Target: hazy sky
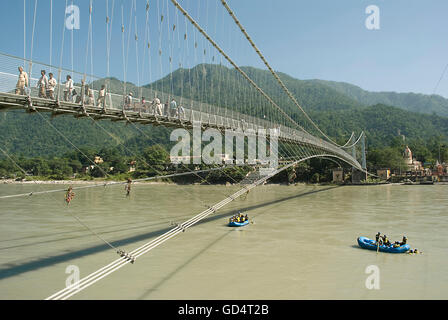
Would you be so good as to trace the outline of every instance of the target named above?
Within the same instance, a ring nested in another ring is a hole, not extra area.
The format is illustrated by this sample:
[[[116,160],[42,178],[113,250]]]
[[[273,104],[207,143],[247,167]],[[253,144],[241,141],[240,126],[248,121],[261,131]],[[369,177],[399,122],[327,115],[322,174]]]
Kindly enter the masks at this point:
[[[228,0],[229,4],[255,42],[275,69],[300,79],[320,79],[349,82],[371,91],[393,91],[432,94],[448,62],[448,1],[444,0],[279,0]],[[136,0],[137,10],[131,11],[133,0],[93,0],[93,73],[101,77],[106,75],[106,4],[109,8],[112,29],[110,63],[110,75],[123,79],[122,11],[125,30],[125,41],[124,50],[128,65],[126,76],[130,82],[145,84],[156,79],[181,65],[189,67],[202,62],[217,63],[223,59],[194,29],[173,6],[170,0],[150,0],[149,21],[146,25],[146,0]],[[227,13],[219,0],[179,0],[180,4],[188,10],[217,42],[240,65],[264,67]],[[36,20],[32,59],[50,64],[50,0],[26,0],[26,56],[30,59],[34,6],[37,1]],[[1,1],[0,20],[1,30],[0,52],[22,57],[24,41],[23,18],[23,0],[11,1]],[[60,66],[61,44],[64,30],[64,40],[62,66],[72,69],[72,32],[64,27],[66,0],[53,0],[52,65]],[[89,0],[67,0],[68,6],[72,3],[80,8],[80,30],[73,30],[73,69],[82,72],[91,72],[90,52],[86,53],[86,46],[89,33]],[[365,23],[369,15],[365,11],[370,4],[379,7],[380,21],[379,30],[368,30]],[[437,87],[436,93],[448,97],[448,71]],[[150,56],[145,48],[145,28],[149,27]],[[0,57],[0,65],[11,63]],[[139,41],[135,41],[135,22]],[[114,4],[113,18],[111,11]]]

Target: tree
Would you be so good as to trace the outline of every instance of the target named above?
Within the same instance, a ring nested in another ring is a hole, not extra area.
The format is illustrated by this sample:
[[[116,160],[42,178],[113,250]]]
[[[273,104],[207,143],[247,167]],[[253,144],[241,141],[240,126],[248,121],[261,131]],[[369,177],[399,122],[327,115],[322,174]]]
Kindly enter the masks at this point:
[[[145,166],[147,165],[146,164],[152,167],[158,168],[159,170],[163,170],[165,165],[169,163],[169,154],[165,149],[165,148],[160,145],[155,145],[149,147],[144,150],[143,155],[146,162]]]

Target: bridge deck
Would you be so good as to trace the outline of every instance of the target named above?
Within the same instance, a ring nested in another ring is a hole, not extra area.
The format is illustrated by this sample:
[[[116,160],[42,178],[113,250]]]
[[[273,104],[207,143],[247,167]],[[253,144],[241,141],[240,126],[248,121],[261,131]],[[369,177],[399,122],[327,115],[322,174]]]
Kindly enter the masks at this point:
[[[255,133],[260,129],[270,130],[275,128],[268,128],[270,123],[266,121],[260,121],[260,125],[236,119],[185,108],[183,113],[176,115],[158,114],[154,108],[142,107],[133,108],[140,111],[111,108],[103,108],[98,106],[77,104],[72,102],[58,101],[48,99],[8,93],[0,93],[0,111],[15,109],[24,109],[28,112],[50,112],[54,115],[72,115],[77,118],[89,116],[96,120],[107,119],[114,121],[126,121],[143,124],[162,125],[168,127],[177,127],[192,128],[199,125],[203,128],[215,128],[221,131],[228,130],[241,130],[247,133],[252,129]],[[304,132],[287,127],[279,125],[276,127],[279,141],[310,147],[321,150],[328,154],[334,155],[356,166],[360,164],[353,157],[343,150],[329,143]]]

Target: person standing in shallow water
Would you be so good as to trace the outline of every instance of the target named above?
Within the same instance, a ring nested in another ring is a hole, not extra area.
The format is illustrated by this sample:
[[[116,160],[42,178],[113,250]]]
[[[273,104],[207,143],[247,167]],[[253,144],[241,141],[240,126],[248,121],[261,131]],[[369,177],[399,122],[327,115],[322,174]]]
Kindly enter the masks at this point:
[[[127,183],[125,187],[125,189],[127,193],[126,192],[126,197],[130,196],[131,188],[132,180],[129,178],[128,177]]]

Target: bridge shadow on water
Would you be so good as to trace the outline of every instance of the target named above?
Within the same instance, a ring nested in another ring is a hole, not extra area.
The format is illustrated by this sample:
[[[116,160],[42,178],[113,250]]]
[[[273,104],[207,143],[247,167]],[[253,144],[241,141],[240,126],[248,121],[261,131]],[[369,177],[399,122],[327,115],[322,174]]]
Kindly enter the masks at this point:
[[[60,254],[59,255],[49,256],[23,263],[5,263],[0,271],[0,280],[19,275],[28,272],[51,266],[56,264],[65,262],[85,256],[109,250],[112,250],[107,244],[102,244]],[[248,211],[278,204],[286,201],[337,188],[340,186],[335,186],[311,191],[275,200],[265,202],[251,206],[243,207],[237,210],[227,211],[221,214],[211,216],[197,223],[202,224],[224,218],[241,211]],[[153,231],[136,235],[118,240],[109,242],[114,246],[119,248],[141,241],[157,237],[169,231],[173,227],[168,227]],[[208,249],[214,244],[229,234],[229,231],[210,244],[161,281],[163,282],[167,280],[197,257]]]
[[[238,230],[232,229],[223,234],[207,245],[195,254],[188,258],[184,263],[179,266],[174,270],[168,274],[144,293],[137,298],[139,300],[147,299],[150,295],[163,285],[164,283],[168,281],[174,276],[180,272],[183,268],[187,266],[197,258],[199,257],[209,249],[215,245],[232,232]],[[301,194],[283,198],[276,200],[264,203],[257,205],[245,207],[240,209],[242,211],[248,211],[265,207],[266,209],[265,211],[257,213],[256,217],[266,213],[271,212],[271,208],[267,209],[266,207],[271,206],[275,206],[283,202],[305,196],[320,192],[327,191],[330,189],[339,188],[338,187],[331,187],[319,190],[312,191]],[[238,209],[224,214],[222,214],[218,217],[211,217],[203,222],[205,222],[222,218],[222,216],[228,216],[231,214],[237,213]]]

